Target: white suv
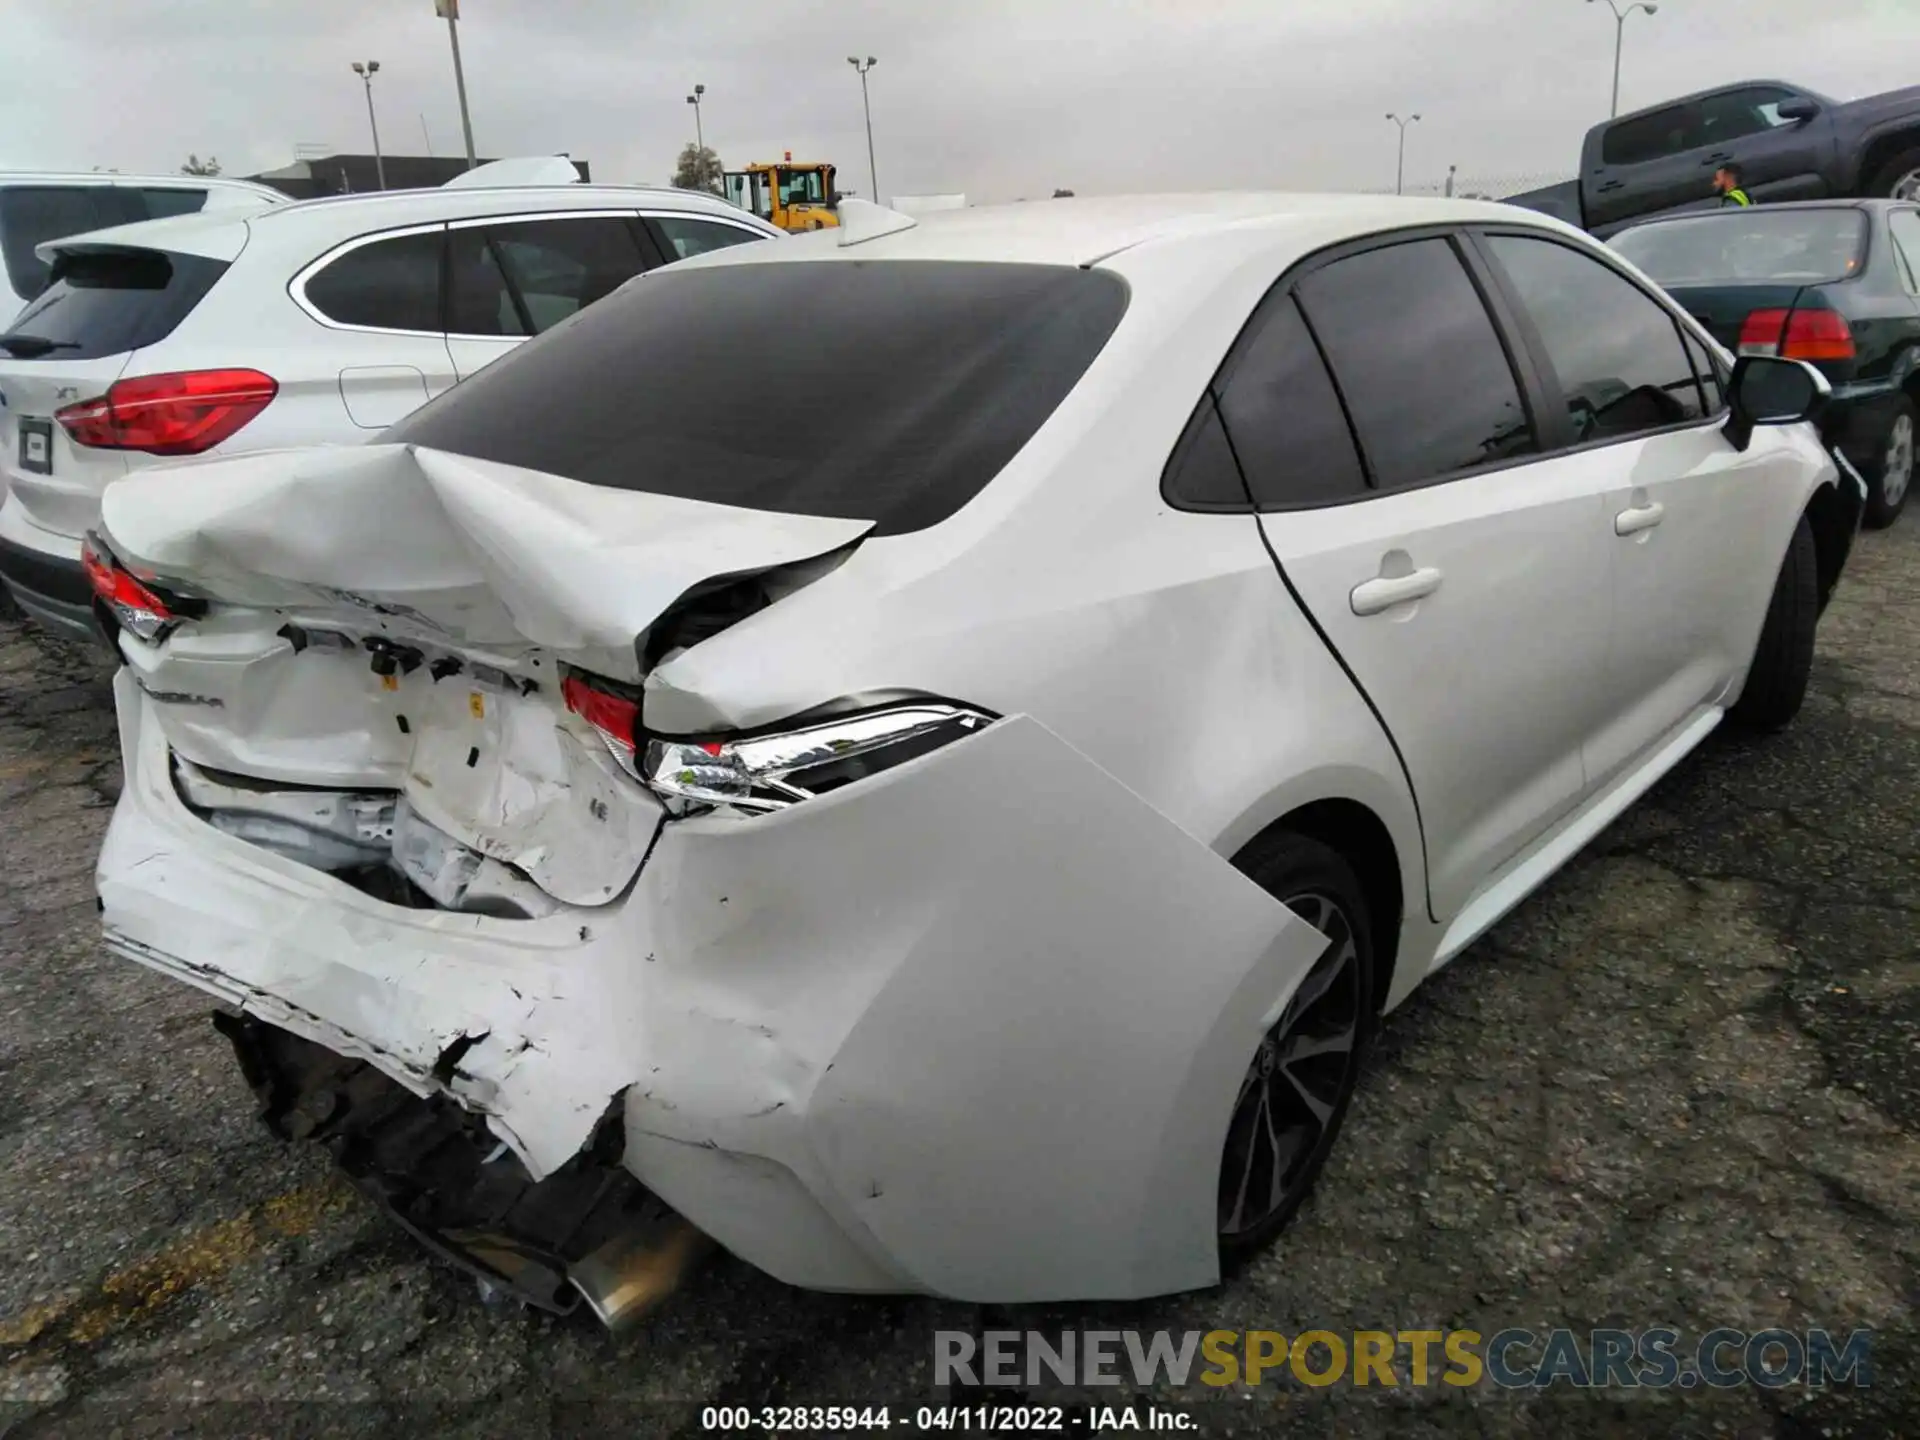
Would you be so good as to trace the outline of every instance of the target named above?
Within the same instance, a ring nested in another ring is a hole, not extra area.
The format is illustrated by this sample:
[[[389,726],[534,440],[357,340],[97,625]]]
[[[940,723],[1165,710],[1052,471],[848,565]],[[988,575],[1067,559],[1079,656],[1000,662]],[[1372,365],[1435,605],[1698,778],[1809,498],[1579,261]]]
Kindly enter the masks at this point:
[[[246,211],[291,203],[282,193],[254,182],[195,176],[140,176],[98,173],[0,172],[0,316],[11,317],[47,288],[50,266],[35,251],[45,242],[108,227],[210,210]]]
[[[532,335],[541,333],[649,268],[690,255],[782,233],[716,198],[682,191],[568,185],[548,187],[449,189],[313,200],[245,214],[208,213],[99,231],[42,246],[53,263],[53,281],[0,338],[0,476],[9,491],[0,510],[0,578],[31,617],[77,638],[93,634],[91,595],[80,561],[81,539],[98,518],[100,494],[110,480],[173,457],[358,441],[380,431]]]

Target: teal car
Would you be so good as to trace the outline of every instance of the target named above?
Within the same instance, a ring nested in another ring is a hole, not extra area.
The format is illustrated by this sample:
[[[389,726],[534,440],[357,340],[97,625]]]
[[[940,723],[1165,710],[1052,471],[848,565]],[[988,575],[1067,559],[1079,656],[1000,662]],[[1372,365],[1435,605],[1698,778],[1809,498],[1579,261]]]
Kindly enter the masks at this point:
[[[1862,199],[1781,204],[1698,212],[1636,225],[1611,238],[1611,247],[1661,285],[1732,352],[1806,359],[1824,371],[1834,390],[1822,424],[1824,437],[1856,467],[1869,485],[1863,524],[1882,529],[1896,520],[1912,488],[1917,414],[1920,410],[1920,206],[1900,201]]]

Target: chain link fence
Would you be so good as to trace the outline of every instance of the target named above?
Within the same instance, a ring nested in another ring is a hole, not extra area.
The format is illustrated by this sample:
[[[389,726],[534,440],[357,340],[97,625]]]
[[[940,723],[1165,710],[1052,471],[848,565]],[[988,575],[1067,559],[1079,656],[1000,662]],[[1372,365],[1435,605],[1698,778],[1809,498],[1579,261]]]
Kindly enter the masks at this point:
[[[1411,196],[1438,197],[1450,194],[1456,197],[1500,200],[1525,192],[1569,181],[1577,177],[1564,172],[1537,172],[1494,176],[1453,174],[1450,179],[1409,181],[1403,193]],[[1361,194],[1395,194],[1392,186],[1362,187]]]

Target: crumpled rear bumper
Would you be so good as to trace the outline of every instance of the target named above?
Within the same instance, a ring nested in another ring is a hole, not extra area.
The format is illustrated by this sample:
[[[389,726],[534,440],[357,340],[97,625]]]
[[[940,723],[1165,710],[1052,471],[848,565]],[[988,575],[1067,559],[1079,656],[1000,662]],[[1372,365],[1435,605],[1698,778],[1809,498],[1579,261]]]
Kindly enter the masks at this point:
[[[1132,1297],[1200,1287],[1218,1279],[1214,1196],[1221,1145],[1238,1081],[1261,1036],[1326,940],[1043,726],[1021,716],[847,789],[756,820],[698,818],[667,824],[629,894],[612,904],[528,921],[399,908],[202,824],[175,796],[151,702],[123,671],[117,686],[128,778],[98,865],[106,938],[114,950],[342,1055],[362,1058],[418,1095],[445,1094],[480,1116],[537,1179],[557,1171],[588,1142],[616,1099],[624,1107],[625,1165],[648,1189],[736,1254],[791,1283],[828,1289],[915,1291],[983,1302]]]

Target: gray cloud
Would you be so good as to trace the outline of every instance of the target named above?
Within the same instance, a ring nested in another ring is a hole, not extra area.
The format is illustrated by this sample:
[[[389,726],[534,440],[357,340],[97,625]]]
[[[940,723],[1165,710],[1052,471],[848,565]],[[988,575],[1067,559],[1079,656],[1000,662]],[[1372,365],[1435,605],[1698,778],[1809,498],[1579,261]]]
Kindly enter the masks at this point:
[[[1395,136],[1385,111],[1422,113],[1408,136],[1409,180],[1437,180],[1454,163],[1464,177],[1570,173],[1582,131],[1607,109],[1615,25],[1604,5],[1572,0],[982,0],[938,5],[896,0],[464,0],[461,35],[478,146],[490,154],[574,153],[606,180],[663,181],[694,126],[684,97],[695,80],[706,84],[706,136],[729,163],[794,155],[839,162],[847,186],[867,190],[859,84],[845,56],[879,56],[870,80],[882,194],[962,190],[979,199],[1160,189],[1381,187],[1392,185]],[[375,93],[387,150],[420,153],[423,121],[438,154],[458,153],[460,136],[445,28],[426,0],[69,0],[8,9],[9,85],[0,97],[0,162],[11,168],[176,169],[189,151],[219,154],[231,174],[286,163],[297,141],[357,152],[370,148],[353,59],[381,60]],[[1920,6],[1896,0],[1667,0],[1655,18],[1634,14],[1626,28],[1623,109],[1724,80],[1771,75],[1845,97],[1909,83],[1920,46]]]

